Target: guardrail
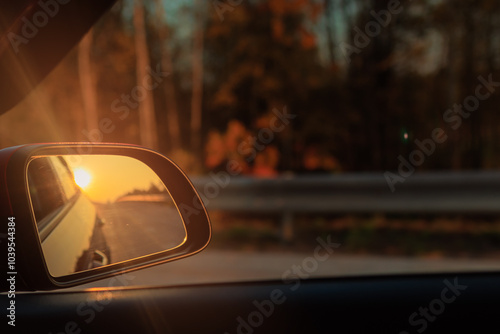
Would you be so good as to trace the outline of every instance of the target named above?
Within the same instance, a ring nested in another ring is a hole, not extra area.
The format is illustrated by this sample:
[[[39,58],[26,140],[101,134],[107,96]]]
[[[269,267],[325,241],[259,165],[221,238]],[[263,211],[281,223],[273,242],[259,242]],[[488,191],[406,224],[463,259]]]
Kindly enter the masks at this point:
[[[281,233],[284,240],[293,239],[293,215],[302,213],[315,214],[370,213],[461,214],[500,214],[500,172],[474,172],[442,173],[416,174],[406,179],[404,183],[396,184],[394,193],[391,191],[383,174],[353,174],[281,177],[270,179],[235,177],[224,183],[214,177],[192,178],[193,183],[200,193],[208,210],[216,210],[239,213],[274,214],[281,215]]]

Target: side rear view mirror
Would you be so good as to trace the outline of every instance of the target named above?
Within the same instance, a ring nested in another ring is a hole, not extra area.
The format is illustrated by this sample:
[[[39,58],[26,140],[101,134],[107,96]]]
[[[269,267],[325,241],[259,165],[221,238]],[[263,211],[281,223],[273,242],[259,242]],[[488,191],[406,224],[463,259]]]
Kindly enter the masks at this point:
[[[199,252],[208,245],[211,235],[209,218],[201,200],[188,178],[172,161],[153,151],[138,146],[106,144],[37,144],[7,148],[0,151],[0,249],[4,260],[0,261],[0,269],[15,281],[16,291],[64,288],[97,280],[116,274],[143,268],[182,258]],[[12,280],[1,282],[1,291],[12,291]]]

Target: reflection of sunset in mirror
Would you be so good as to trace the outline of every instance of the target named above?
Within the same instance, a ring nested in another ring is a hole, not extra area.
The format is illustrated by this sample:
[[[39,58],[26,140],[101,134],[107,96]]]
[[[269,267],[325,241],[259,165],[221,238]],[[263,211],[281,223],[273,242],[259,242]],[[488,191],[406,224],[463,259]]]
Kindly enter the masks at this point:
[[[92,180],[92,176],[91,175],[87,170],[81,168],[77,168],[73,170],[73,171],[75,182],[82,190],[84,190],[88,187]]]
[[[126,195],[137,193],[146,192],[153,187],[160,191],[164,191],[165,187],[157,175],[145,164],[135,159],[123,156],[105,155],[80,155],[77,159],[65,158],[69,163],[74,175],[76,182],[88,196],[92,201],[105,203],[106,202],[113,202]],[[79,163],[70,163],[74,160]]]

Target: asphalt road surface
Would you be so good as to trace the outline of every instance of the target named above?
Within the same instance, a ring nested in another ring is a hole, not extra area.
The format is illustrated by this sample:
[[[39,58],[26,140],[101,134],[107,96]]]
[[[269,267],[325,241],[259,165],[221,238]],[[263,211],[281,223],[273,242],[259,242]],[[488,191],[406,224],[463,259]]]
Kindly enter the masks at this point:
[[[294,270],[305,278],[391,274],[453,272],[495,270],[500,270],[500,261],[494,259],[484,260],[478,259],[416,258],[348,255],[332,253],[325,260],[315,262],[314,252],[301,254],[293,253],[267,253],[236,251],[208,250],[188,258],[137,271],[111,278],[71,288],[77,290],[94,287],[153,286],[161,286],[208,283],[266,280],[270,279],[287,280],[293,279]]]
[[[111,263],[123,261],[176,247],[182,243],[185,237],[185,230],[180,216],[176,208],[166,204],[155,202],[144,202],[121,202],[97,205],[98,212],[104,223],[102,228],[105,239],[111,253]]]

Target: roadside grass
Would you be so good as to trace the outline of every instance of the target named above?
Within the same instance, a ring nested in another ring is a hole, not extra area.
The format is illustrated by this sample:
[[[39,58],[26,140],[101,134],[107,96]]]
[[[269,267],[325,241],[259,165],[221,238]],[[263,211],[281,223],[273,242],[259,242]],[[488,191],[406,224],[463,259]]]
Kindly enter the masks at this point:
[[[294,217],[294,235],[291,242],[283,242],[280,233],[280,217],[272,216],[237,215],[220,212],[211,212],[213,235],[211,247],[215,248],[260,251],[271,251],[300,252],[310,250],[316,243],[316,238],[330,236],[332,240],[343,245],[338,249],[338,253],[407,256],[427,257],[488,258],[500,258],[500,217],[451,215],[447,216],[384,215],[380,214],[366,215],[314,216],[303,215]]]

